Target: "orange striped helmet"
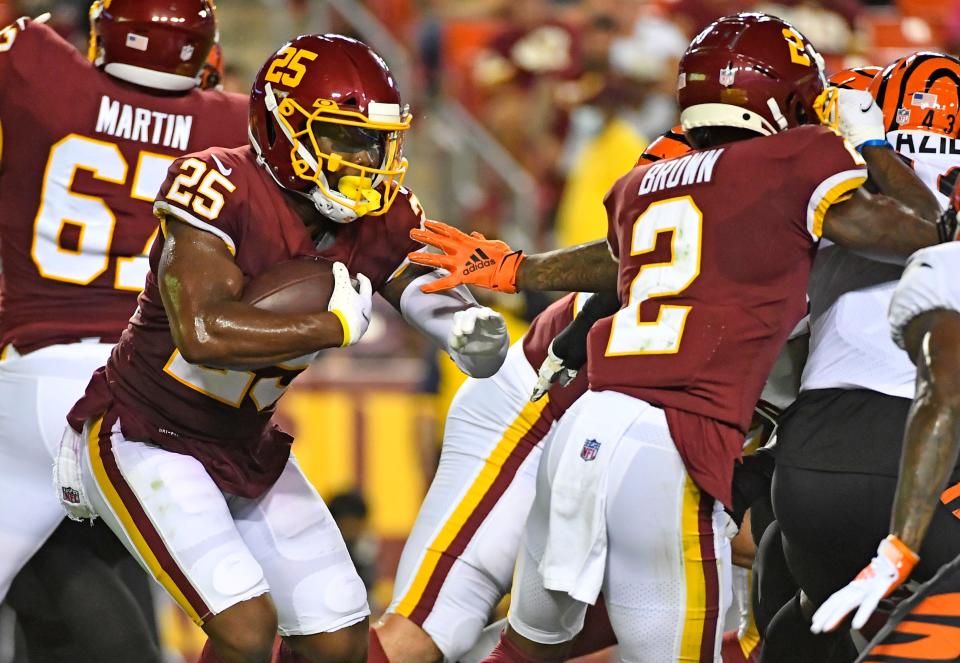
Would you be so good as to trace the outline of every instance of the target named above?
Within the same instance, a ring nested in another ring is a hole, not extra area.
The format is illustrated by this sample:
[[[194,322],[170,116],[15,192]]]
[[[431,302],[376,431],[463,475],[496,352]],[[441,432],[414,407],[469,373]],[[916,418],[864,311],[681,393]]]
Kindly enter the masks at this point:
[[[882,67],[876,66],[860,66],[846,69],[838,72],[829,77],[828,82],[832,85],[839,88],[866,91],[869,87],[875,76],[882,71]]]
[[[918,130],[942,134],[956,139],[960,133],[960,125],[957,115],[960,110],[960,60],[947,54],[934,52],[918,52],[900,59],[887,66],[874,80],[869,89],[883,112],[887,131],[908,130]]]
[[[681,126],[677,125],[648,145],[638,160],[636,166],[646,165],[664,159],[672,158],[684,154],[692,149],[686,139]]]

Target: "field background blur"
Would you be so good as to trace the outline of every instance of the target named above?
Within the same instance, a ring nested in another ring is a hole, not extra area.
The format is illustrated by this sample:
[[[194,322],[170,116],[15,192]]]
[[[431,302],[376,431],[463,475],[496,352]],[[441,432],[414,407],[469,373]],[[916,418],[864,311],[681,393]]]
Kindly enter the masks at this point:
[[[379,51],[390,65],[415,116],[404,146],[411,165],[407,181],[431,217],[501,238],[532,251],[593,240],[605,234],[606,221],[601,202],[609,185],[631,167],[646,144],[678,121],[674,98],[678,60],[690,38],[716,17],[741,10],[764,10],[792,21],[827,58],[829,72],[861,64],[885,65],[902,54],[931,47],[956,53],[960,46],[960,0],[783,0],[779,2],[722,0],[218,0],[221,40],[227,65],[226,89],[246,94],[258,66],[293,34],[334,31],[359,37]],[[348,351],[327,352],[292,388],[279,406],[282,422],[297,438],[295,453],[339,521],[370,592],[375,616],[389,601],[397,559],[437,462],[445,410],[461,379],[448,360],[438,357],[380,300],[376,317],[362,343]],[[0,0],[0,26],[22,15],[53,11],[52,24],[85,51],[89,0]],[[172,661],[193,661],[202,644],[202,633],[159,596],[162,633]],[[506,297],[487,302],[508,315],[514,340],[522,334],[527,321],[550,301],[544,297]]]

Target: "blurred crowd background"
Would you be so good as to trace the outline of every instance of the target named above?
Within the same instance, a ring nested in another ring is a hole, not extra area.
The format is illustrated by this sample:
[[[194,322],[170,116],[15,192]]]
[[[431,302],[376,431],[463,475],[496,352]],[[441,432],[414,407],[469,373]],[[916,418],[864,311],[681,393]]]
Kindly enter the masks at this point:
[[[865,64],[883,65],[908,52],[931,48],[956,53],[960,47],[960,0],[410,0],[218,0],[227,89],[245,94],[259,65],[291,35],[308,32],[338,32],[359,37],[380,52],[391,67],[415,116],[404,148],[411,165],[407,181],[431,217],[500,237],[530,251],[590,241],[606,233],[602,197],[613,181],[629,169],[647,143],[679,121],[674,99],[678,61],[691,37],[718,16],[742,10],[762,10],[792,21],[826,57],[829,71]],[[370,592],[375,614],[388,602],[398,555],[437,462],[445,407],[461,381],[455,368],[423,343],[380,301],[376,320],[360,345],[322,357],[281,402],[280,418],[297,437],[296,454],[339,521]],[[0,0],[0,26],[20,16],[52,11],[51,25],[86,51],[88,0]],[[172,608],[161,606],[162,629],[172,657],[191,661],[202,644],[201,634]],[[545,298],[506,297],[488,302],[509,316],[513,339],[521,336],[526,322],[550,301]]]

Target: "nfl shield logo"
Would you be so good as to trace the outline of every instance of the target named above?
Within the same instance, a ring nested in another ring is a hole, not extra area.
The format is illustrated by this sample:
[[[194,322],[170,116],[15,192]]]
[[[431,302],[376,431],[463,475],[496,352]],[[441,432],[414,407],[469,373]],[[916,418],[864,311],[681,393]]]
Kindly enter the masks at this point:
[[[725,68],[720,70],[719,75],[719,82],[721,86],[728,87],[734,84],[735,77],[735,70],[729,65]]]
[[[62,497],[65,502],[71,504],[80,504],[80,498],[79,493],[76,489],[68,487],[62,487]]]
[[[180,59],[185,62],[191,59],[194,53],[195,49],[193,45],[187,44],[182,47],[180,54]]]
[[[597,456],[601,443],[594,439],[589,439],[585,441],[580,453],[580,457],[586,462],[593,461]]]
[[[910,109],[902,107],[897,110],[896,115],[896,120],[897,124],[904,124],[909,122],[910,118]]]

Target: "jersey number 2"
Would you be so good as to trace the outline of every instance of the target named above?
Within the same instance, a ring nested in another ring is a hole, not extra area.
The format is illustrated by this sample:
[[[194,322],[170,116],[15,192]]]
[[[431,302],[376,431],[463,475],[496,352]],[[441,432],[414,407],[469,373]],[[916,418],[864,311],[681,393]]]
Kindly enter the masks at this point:
[[[635,221],[632,234],[631,257],[654,251],[659,233],[672,232],[671,251],[673,256],[669,262],[644,264],[631,284],[628,303],[614,316],[606,356],[673,354],[679,351],[686,320],[692,307],[683,305],[661,305],[656,321],[640,322],[640,308],[642,303],[650,298],[677,295],[690,286],[700,274],[702,229],[702,213],[690,195],[652,203]]]

